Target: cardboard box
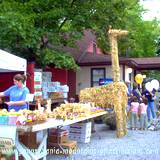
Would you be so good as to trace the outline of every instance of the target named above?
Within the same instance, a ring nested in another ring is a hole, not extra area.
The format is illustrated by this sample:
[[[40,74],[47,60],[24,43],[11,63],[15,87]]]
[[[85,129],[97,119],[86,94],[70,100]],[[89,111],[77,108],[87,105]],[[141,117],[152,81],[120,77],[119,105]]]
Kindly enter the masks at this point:
[[[82,134],[87,135],[91,135],[91,128],[80,129],[76,128],[70,128],[69,133]]]
[[[84,123],[77,123],[70,125],[69,134],[69,138],[72,140],[74,140],[81,143],[86,143],[90,142],[91,132],[91,122],[88,122]]]
[[[69,134],[69,139],[72,140],[76,141],[80,143],[89,143],[90,141],[91,136],[85,136],[73,134]]]
[[[88,133],[74,132],[70,132],[69,135],[69,137],[73,135],[76,136],[83,137],[81,138],[91,137],[91,133],[88,132]]]
[[[70,129],[71,128],[83,129],[84,130],[88,128],[91,128],[91,122],[88,122],[84,123],[75,123],[70,125]]]

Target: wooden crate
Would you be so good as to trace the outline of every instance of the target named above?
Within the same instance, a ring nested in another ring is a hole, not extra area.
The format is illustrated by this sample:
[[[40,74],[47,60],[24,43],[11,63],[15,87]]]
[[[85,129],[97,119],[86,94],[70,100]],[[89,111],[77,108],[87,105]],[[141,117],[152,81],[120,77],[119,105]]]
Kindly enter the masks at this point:
[[[60,135],[62,136],[54,135],[49,135],[48,138],[48,143],[64,143],[68,141],[68,135]]]
[[[53,143],[64,143],[68,141],[68,136],[69,132],[67,130],[59,129],[59,130],[52,128],[54,129],[49,129],[48,140],[49,144],[50,142]]]
[[[27,147],[31,149],[33,149],[37,148],[36,136],[36,132],[26,132],[23,134],[19,135],[19,141],[25,145]]]

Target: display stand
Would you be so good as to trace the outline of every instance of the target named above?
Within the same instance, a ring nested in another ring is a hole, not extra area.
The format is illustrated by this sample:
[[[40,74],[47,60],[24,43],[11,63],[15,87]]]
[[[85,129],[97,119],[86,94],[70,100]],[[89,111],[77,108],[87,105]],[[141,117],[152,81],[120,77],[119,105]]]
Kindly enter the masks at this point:
[[[0,136],[2,139],[12,139],[13,143],[16,148],[14,151],[15,153],[15,159],[18,160],[19,160],[18,156],[21,155],[27,160],[38,160],[43,158],[43,160],[46,160],[47,152],[47,144],[48,132],[48,128],[52,128],[56,127],[60,125],[62,125],[63,122],[58,120],[52,119],[48,119],[48,121],[44,122],[44,123],[27,126],[18,126],[4,125],[0,125],[1,129]],[[37,149],[33,149],[33,150],[27,147],[23,144],[20,142],[18,134],[20,132],[36,132],[38,131],[42,131],[43,133],[43,137]]]
[[[16,146],[19,153],[27,160],[34,160],[32,159],[37,160],[43,158],[43,160],[46,160],[47,152],[47,138],[48,134],[47,130],[43,130],[43,138],[37,149],[29,149],[23,144],[19,142],[18,137],[18,135],[16,141]]]
[[[19,155],[21,155],[27,160],[37,160],[43,158],[43,160],[46,160],[47,152],[47,138],[48,134],[47,129],[43,130],[43,138],[37,149],[35,149],[33,150],[28,148],[23,144],[19,141],[18,131],[17,126],[12,126],[2,125],[1,127],[3,131],[0,132],[0,136],[3,140],[4,141],[0,143],[11,143],[10,144],[11,146],[15,146],[13,147],[17,149],[14,149],[15,156],[15,160],[19,160]],[[12,143],[9,142],[14,142]],[[5,147],[4,149],[6,149]]]
[[[64,120],[59,120],[51,118],[49,119],[45,122],[44,123],[27,126],[16,126],[4,125],[0,125],[1,129],[0,136],[1,139],[5,139],[12,140],[12,145],[15,146],[16,149],[14,150],[15,156],[15,160],[19,160],[18,156],[21,155],[27,160],[37,160],[41,159],[46,160],[47,152],[47,147],[48,129],[51,128],[60,128],[63,126],[69,125],[75,123],[90,119],[99,116],[101,116],[107,113],[105,110],[104,112],[102,112],[90,115],[88,117],[84,117],[78,118],[74,120],[68,120],[62,121]],[[43,137],[37,149],[34,149],[32,150],[27,147],[19,141],[19,138],[18,133],[22,131],[23,132],[33,132],[42,131],[43,133]]]

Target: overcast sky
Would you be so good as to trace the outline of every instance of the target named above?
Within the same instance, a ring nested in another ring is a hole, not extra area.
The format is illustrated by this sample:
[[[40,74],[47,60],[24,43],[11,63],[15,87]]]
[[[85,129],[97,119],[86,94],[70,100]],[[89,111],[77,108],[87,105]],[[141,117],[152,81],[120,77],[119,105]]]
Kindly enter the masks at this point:
[[[144,17],[144,20],[151,20],[155,18],[156,16],[160,21],[160,0],[140,0],[140,3],[144,5],[143,6],[144,8],[150,10],[146,12],[148,13],[145,13],[143,17]]]

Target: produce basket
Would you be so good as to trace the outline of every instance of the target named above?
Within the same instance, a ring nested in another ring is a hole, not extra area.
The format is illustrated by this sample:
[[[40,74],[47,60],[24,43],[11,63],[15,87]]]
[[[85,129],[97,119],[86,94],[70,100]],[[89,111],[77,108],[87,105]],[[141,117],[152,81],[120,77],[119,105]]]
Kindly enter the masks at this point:
[[[0,125],[8,125],[8,116],[0,116]]]
[[[8,125],[16,125],[16,124],[18,117],[19,116],[9,116],[8,119]]]

